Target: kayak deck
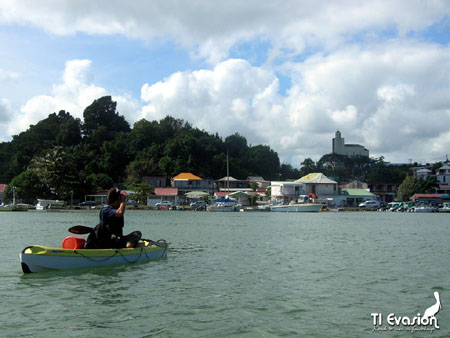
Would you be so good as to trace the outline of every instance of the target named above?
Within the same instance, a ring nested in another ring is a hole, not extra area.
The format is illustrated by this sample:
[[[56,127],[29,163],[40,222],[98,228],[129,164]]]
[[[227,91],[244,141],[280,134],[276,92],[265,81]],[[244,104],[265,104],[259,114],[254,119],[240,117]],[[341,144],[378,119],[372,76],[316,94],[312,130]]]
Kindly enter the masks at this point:
[[[139,263],[144,263],[149,261],[167,257],[168,244],[162,240],[155,242],[144,240],[139,242],[137,248],[105,249],[69,249],[53,248],[37,245],[30,246],[23,249],[20,255],[21,266],[24,273],[41,272],[55,270],[61,270],[122,264]]]

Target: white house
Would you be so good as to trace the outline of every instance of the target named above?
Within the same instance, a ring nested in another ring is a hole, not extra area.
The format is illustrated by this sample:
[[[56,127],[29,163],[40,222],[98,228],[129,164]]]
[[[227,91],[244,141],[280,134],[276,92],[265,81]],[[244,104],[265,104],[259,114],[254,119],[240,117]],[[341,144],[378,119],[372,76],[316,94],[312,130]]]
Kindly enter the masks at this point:
[[[318,197],[327,197],[337,195],[338,191],[337,186],[337,182],[328,178],[324,174],[320,173],[311,173],[294,182],[305,184],[305,190],[306,194],[312,193]]]
[[[436,171],[436,179],[441,183],[439,184],[448,185],[450,184],[450,166],[447,164],[445,164]]]
[[[271,201],[279,201],[284,203],[288,203],[292,201],[297,202],[300,195],[306,195],[306,188],[305,184],[297,182],[281,181],[272,181],[270,186],[271,190]]]

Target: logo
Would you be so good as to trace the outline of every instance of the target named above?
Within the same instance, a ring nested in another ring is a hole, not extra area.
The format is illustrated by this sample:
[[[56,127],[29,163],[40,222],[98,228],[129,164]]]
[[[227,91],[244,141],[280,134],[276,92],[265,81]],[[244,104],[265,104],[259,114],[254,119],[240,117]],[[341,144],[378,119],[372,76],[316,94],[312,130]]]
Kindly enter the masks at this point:
[[[382,313],[371,313],[373,324],[372,332],[387,331],[399,331],[410,330],[411,332],[422,331],[430,331],[431,333],[435,330],[439,329],[438,319],[435,317],[442,308],[439,292],[434,292],[434,297],[436,301],[433,305],[427,308],[422,315],[419,313],[412,317],[404,316],[398,316],[394,313],[390,313],[384,319]]]

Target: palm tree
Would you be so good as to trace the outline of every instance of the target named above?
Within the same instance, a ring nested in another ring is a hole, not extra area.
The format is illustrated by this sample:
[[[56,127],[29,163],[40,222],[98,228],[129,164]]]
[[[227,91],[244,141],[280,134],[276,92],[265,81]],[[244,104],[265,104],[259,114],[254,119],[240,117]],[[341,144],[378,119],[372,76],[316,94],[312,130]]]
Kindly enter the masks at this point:
[[[438,189],[440,185],[440,183],[434,175],[430,175],[432,176],[428,176],[425,180],[421,180],[421,192],[424,193],[432,193],[436,191],[436,189]]]

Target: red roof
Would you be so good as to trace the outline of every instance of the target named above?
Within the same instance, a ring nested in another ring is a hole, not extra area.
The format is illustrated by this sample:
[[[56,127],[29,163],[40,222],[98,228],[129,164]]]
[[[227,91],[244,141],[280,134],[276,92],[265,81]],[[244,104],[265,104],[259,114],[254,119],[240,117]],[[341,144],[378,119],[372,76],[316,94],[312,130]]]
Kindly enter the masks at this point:
[[[4,193],[5,190],[7,185],[5,184],[0,184],[0,193]]]
[[[450,185],[441,185],[440,184],[439,189],[450,189]]]
[[[217,197],[224,197],[230,193],[228,192],[216,192],[213,194]]]
[[[418,198],[441,198],[443,197],[439,194],[416,194],[414,195]]]
[[[162,196],[177,196],[178,194],[178,188],[155,188],[155,195]]]

